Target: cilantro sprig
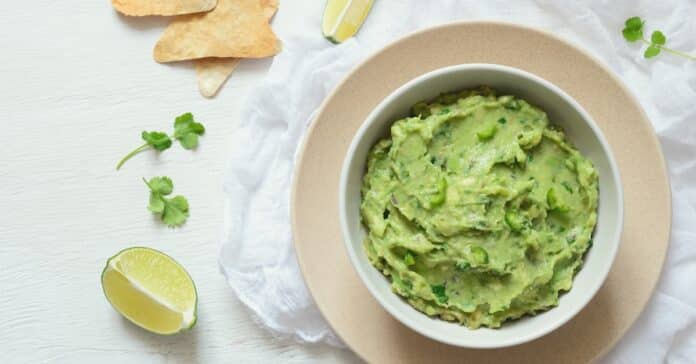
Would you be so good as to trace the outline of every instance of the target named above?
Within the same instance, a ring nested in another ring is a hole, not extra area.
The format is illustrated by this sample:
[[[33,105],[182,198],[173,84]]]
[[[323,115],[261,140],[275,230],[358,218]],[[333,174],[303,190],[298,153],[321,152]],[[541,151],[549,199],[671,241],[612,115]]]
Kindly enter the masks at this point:
[[[161,177],[152,177],[149,181],[143,178],[143,180],[150,190],[150,194],[148,210],[159,216],[164,223],[170,227],[174,227],[181,226],[187,219],[189,215],[189,205],[187,199],[180,195],[175,196],[171,198],[165,196],[172,194],[173,188],[173,182],[169,177],[163,176]]]
[[[153,149],[160,152],[170,148],[173,143],[172,139],[177,140],[184,149],[190,150],[196,148],[199,141],[199,137],[205,133],[205,129],[203,125],[195,121],[192,113],[185,113],[175,118],[174,127],[174,132],[171,136],[164,132],[158,131],[142,131],[141,136],[145,143],[129,153],[118,162],[116,169],[119,170],[123,164],[134,156],[146,150]]]
[[[640,41],[648,46],[645,50],[643,54],[645,58],[652,58],[658,55],[663,51],[695,61],[696,61],[696,57],[689,54],[672,49],[665,46],[667,39],[664,33],[660,30],[656,30],[652,32],[649,40],[645,38],[643,30],[644,28],[645,21],[638,16],[634,16],[625,21],[625,26],[622,31],[623,37],[629,42],[633,42]]]

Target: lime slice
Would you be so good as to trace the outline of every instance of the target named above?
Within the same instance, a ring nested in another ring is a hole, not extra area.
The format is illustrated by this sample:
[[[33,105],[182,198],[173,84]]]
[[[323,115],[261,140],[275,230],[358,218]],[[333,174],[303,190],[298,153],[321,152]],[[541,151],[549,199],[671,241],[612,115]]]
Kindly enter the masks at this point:
[[[322,25],[322,31],[325,38],[334,43],[340,43],[356,34],[363,23],[373,4],[373,0],[328,0],[324,13]]]
[[[151,332],[165,335],[174,334],[192,328],[196,321],[196,315],[197,295],[195,286],[191,278],[184,268],[170,257],[156,250],[143,247],[134,247],[123,250],[108,260],[101,276],[102,288],[111,305],[122,315],[135,324]]]

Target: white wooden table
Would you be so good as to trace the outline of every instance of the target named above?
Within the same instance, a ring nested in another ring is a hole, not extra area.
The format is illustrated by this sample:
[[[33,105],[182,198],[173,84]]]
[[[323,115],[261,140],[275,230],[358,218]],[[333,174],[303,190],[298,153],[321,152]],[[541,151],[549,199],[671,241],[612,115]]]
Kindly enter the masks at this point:
[[[253,322],[250,312],[234,298],[217,266],[223,220],[222,177],[230,147],[229,138],[234,132],[248,90],[262,78],[271,61],[243,62],[217,98],[206,101],[198,93],[191,64],[159,65],[152,60],[151,50],[169,19],[157,18],[133,19],[114,13],[108,1],[38,1],[6,3],[0,14],[0,208],[0,313],[0,362],[5,363],[112,363],[181,363],[354,362],[358,359],[350,352],[324,346],[303,346],[291,341],[277,339]],[[173,337],[151,335],[123,320],[103,298],[99,277],[106,259],[120,250],[133,245],[147,245],[170,254],[190,270],[199,290],[199,321],[193,332]],[[176,146],[158,156],[148,152],[134,158],[118,173],[113,168],[120,157],[140,144],[140,130],[170,130],[174,115],[189,111],[208,128],[198,150],[192,153]],[[184,228],[173,230],[162,226],[146,209],[148,192],[140,178],[166,174],[174,180],[175,192],[186,195],[191,205],[191,216]],[[274,28],[290,27],[307,12],[322,11],[323,3],[311,0],[288,0],[282,3]]]

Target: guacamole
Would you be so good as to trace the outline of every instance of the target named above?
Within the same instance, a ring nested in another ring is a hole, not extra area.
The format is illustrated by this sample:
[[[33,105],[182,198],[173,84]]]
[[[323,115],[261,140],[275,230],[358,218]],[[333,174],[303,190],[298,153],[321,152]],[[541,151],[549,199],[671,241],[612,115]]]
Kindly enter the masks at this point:
[[[546,310],[558,304],[559,294],[571,288],[574,275],[582,266],[583,255],[592,243],[592,234],[597,220],[598,178],[595,168],[566,138],[562,130],[552,125],[543,111],[521,99],[509,95],[497,96],[494,90],[483,87],[475,90],[444,94],[432,101],[413,105],[411,116],[394,122],[390,137],[379,141],[370,152],[362,187],[361,219],[368,231],[364,249],[371,263],[389,279],[393,290],[419,311],[474,328],[482,326],[496,328],[506,321]]]

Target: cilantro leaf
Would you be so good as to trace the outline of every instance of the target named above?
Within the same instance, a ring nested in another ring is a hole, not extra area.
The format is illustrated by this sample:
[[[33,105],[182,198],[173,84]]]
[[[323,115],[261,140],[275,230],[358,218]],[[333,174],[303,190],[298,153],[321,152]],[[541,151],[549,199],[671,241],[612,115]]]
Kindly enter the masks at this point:
[[[655,45],[664,45],[666,42],[666,37],[661,31],[657,30],[652,33],[651,38],[651,42]]]
[[[622,29],[622,33],[625,39],[630,42],[634,42],[639,40],[641,39],[643,35],[641,30],[626,29]]]
[[[662,31],[658,30],[653,31],[651,34],[650,40],[645,39],[643,32],[645,21],[638,17],[637,15],[626,20],[622,32],[623,37],[629,42],[633,42],[640,41],[648,46],[643,54],[645,58],[652,58],[657,56],[663,51],[695,61],[696,61],[696,56],[692,55],[669,48],[665,46],[667,39],[665,35]]]
[[[182,225],[187,219],[189,215],[189,204],[185,197],[178,195],[172,198],[164,197],[172,193],[173,189],[173,183],[169,177],[164,176],[162,177],[152,177],[149,181],[143,178],[143,180],[150,190],[150,194],[148,210],[159,216],[164,223],[170,227],[176,227]]]
[[[642,39],[643,35],[643,27],[644,21],[639,17],[635,16],[630,18],[626,20],[624,30],[623,28],[622,33],[625,39],[630,42],[634,42]]]
[[[645,50],[644,55],[644,57],[647,58],[651,58],[657,56],[660,52],[660,47],[655,45],[651,45]]]
[[[124,163],[137,154],[146,150],[151,149],[159,151],[163,151],[171,147],[173,138],[179,141],[183,148],[188,150],[193,149],[198,145],[198,136],[205,134],[205,128],[201,123],[195,122],[192,113],[185,113],[175,118],[173,135],[169,135],[163,132],[157,131],[142,131],[141,136],[145,143],[129,153],[118,162],[116,169],[119,170]]]
[[[436,297],[439,303],[445,303],[448,301],[448,297],[446,293],[446,289],[444,285],[431,285],[431,290],[432,292]]]
[[[644,22],[639,16],[635,16],[630,18],[625,21],[625,27],[628,29],[638,30],[642,30],[644,23]]]
[[[161,195],[155,193],[151,193],[150,195],[148,209],[149,210],[154,213],[158,214],[162,214],[164,212],[165,208],[165,203],[163,199],[162,200]]]
[[[573,192],[573,190],[569,182],[565,181],[562,181],[561,184],[568,192],[572,194]]]
[[[173,190],[173,183],[169,177],[164,176],[162,177],[155,177],[151,178],[149,182],[147,182],[148,185],[153,192],[163,195],[169,195]]]
[[[175,119],[174,128],[175,129],[174,136],[185,149],[194,149],[198,144],[198,136],[205,134],[205,129],[202,124],[195,121],[191,113],[185,113]]]
[[[189,215],[188,211],[189,209],[188,201],[181,195],[178,195],[173,198],[168,200],[165,204],[165,208],[161,216],[163,222],[171,227],[180,226],[185,222]]]
[[[144,141],[154,149],[158,151],[162,151],[168,149],[172,144],[170,137],[166,133],[162,132],[152,131],[153,132],[142,131],[141,137]]]

